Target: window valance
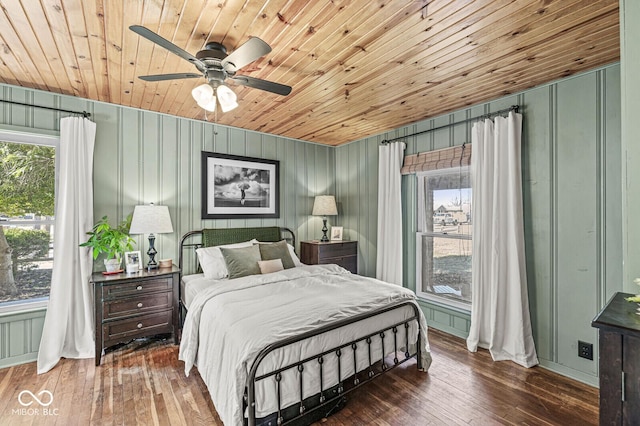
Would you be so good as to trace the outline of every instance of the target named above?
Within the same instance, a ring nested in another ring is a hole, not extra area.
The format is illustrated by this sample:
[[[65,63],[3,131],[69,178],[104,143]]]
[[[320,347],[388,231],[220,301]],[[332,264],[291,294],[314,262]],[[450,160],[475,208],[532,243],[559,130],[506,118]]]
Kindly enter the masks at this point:
[[[441,149],[433,151],[424,152],[405,156],[403,166],[400,174],[405,175],[420,172],[434,170],[471,165],[471,144],[463,144],[465,145]]]

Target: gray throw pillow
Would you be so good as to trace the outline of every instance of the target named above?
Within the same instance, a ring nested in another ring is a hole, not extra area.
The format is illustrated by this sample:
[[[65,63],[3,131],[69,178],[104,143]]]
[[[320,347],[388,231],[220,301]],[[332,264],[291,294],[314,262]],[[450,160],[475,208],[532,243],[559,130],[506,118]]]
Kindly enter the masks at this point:
[[[262,260],[268,260],[281,259],[284,268],[287,269],[295,267],[295,265],[289,253],[289,249],[285,240],[273,243],[258,243],[260,254]]]
[[[229,279],[252,275],[262,274],[257,262],[261,260],[259,248],[254,245],[249,247],[235,248],[220,248],[221,251],[229,272]]]

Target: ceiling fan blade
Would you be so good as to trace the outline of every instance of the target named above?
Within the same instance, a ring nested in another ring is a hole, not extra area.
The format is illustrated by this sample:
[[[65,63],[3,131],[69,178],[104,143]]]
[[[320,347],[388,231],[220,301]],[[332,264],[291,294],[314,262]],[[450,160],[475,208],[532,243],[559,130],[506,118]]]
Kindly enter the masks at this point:
[[[239,47],[224,59],[222,61],[223,66],[227,72],[234,72],[265,55],[271,51],[271,47],[264,41],[257,37],[253,37]]]
[[[143,37],[164,48],[178,56],[192,63],[200,68],[204,69],[205,65],[197,58],[181,48],[145,27],[138,25],[133,25],[128,28]]]
[[[138,76],[142,80],[152,82],[170,80],[177,79],[194,78],[198,78],[203,76],[202,74],[188,73],[175,73],[173,74],[152,75],[144,76]]]
[[[290,86],[285,85],[273,82],[252,77],[248,76],[235,76],[230,78],[236,83],[240,84],[245,86],[262,90],[285,96],[291,93],[292,89]]]

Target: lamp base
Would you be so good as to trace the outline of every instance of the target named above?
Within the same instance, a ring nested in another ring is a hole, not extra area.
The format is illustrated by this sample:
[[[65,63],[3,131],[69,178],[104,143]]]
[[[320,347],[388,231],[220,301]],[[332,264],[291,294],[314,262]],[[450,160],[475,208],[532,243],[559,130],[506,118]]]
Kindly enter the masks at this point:
[[[323,219],[323,225],[322,232],[323,230],[323,235],[320,241],[323,242],[329,242],[329,239],[327,235],[328,228],[327,227],[327,219],[325,216]]]
[[[147,252],[147,253],[149,257],[149,261],[147,265],[147,270],[156,269],[158,268],[158,264],[155,260],[155,256],[157,252],[154,246],[155,241],[155,237],[153,234],[149,234],[149,248]]]

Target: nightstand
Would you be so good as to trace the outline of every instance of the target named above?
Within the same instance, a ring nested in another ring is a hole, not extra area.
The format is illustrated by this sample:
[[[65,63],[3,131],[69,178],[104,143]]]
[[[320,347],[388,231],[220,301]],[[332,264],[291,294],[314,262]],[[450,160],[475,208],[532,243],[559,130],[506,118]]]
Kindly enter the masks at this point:
[[[321,242],[317,240],[311,241],[301,241],[301,255],[300,259],[303,264],[336,264],[346,269],[355,274],[357,273],[357,241],[337,241]]]
[[[626,302],[626,298],[634,295],[618,292],[611,298],[607,304],[593,320],[591,326],[599,329],[599,396],[600,400],[599,421],[600,425],[620,425],[637,424],[640,417],[640,324],[636,315],[637,303]]]
[[[103,350],[118,343],[123,343],[138,338],[168,333],[172,335],[173,340],[177,343],[177,333],[179,328],[178,303],[179,269],[174,266],[170,268],[155,269],[150,271],[144,270],[137,273],[106,275],[99,273],[92,274],[91,281],[94,287],[95,337],[95,365],[99,367]]]

